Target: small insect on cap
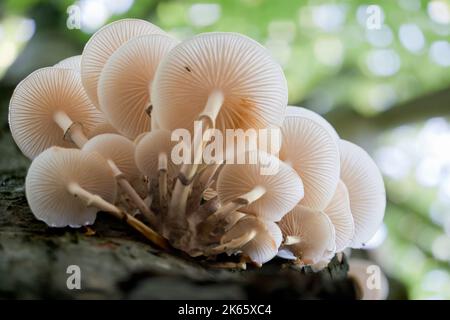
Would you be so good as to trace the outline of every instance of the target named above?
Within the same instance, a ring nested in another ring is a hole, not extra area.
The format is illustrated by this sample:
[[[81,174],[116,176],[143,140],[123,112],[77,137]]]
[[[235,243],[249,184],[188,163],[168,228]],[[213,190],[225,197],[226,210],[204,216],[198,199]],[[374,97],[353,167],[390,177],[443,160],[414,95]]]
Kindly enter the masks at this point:
[[[58,147],[51,147],[39,155],[32,163],[27,174],[25,185],[26,196],[31,210],[36,218],[53,227],[63,227],[68,226],[77,227],[94,223],[98,209],[94,207],[87,207],[84,202],[70,193],[68,189],[71,183],[76,183],[88,192],[99,196],[110,203],[114,202],[116,195],[116,181],[104,158],[97,153],[91,153],[83,152],[77,149],[66,149]]]
[[[149,22],[138,19],[123,19],[111,23],[103,27],[96,32],[85,45],[82,55],[81,68],[81,72],[82,82],[87,94],[95,106],[99,108],[99,103],[97,93],[98,81],[102,70],[109,57],[123,44],[134,37],[149,34],[164,34],[164,31]]]

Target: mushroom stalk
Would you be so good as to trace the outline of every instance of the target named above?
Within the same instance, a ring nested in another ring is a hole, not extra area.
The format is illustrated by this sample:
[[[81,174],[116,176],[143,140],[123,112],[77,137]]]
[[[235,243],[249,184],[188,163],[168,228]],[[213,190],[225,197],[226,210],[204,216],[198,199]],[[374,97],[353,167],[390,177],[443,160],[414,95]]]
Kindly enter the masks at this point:
[[[108,164],[110,167],[119,185],[126,194],[130,197],[132,201],[149,221],[154,227],[156,224],[156,218],[154,214],[145,203],[143,199],[139,196],[135,190],[131,185],[125,178],[124,175],[112,160],[107,160]]]
[[[168,249],[169,247],[167,241],[158,234],[152,229],[141,222],[129,214],[123,211],[116,206],[106,201],[102,198],[89,192],[83,188],[77,183],[69,183],[67,187],[69,192],[75,197],[77,197],[83,201],[87,207],[95,207],[103,211],[113,215],[117,218],[125,221],[129,225],[139,232],[154,244],[163,249]]]
[[[132,201],[139,209],[154,227],[156,224],[156,218],[154,215],[146,205],[145,203],[126,179],[123,174],[113,161],[109,160],[108,159],[108,163],[112,170],[116,178],[118,183],[124,192],[130,197]],[[73,142],[81,149],[88,140],[82,129],[81,125],[74,123],[70,117],[66,113],[62,111],[58,111],[53,116],[54,120],[60,127],[64,132],[64,136],[68,135]]]
[[[71,118],[63,111],[57,111],[53,116],[54,121],[58,124],[59,127],[63,130],[65,139],[67,137],[81,149],[88,140],[83,131],[82,126],[78,123],[73,122]]]
[[[207,220],[211,219],[217,219],[221,220],[230,214],[254,202],[260,198],[266,193],[266,189],[261,186],[256,186],[254,189],[247,193],[242,195],[234,200],[226,204],[217,210],[214,214],[210,216]]]
[[[217,116],[224,102],[224,93],[220,90],[213,90],[209,96],[203,112],[198,117],[199,121],[202,121],[203,135],[201,136],[195,136],[194,145],[194,155],[192,164],[182,164],[179,175],[176,181],[169,207],[169,211],[168,215],[170,219],[174,219],[182,220],[178,217],[186,213],[186,204],[191,188],[191,184],[195,176],[198,166],[201,162],[203,151],[203,143],[210,140],[210,128],[214,128]]]
[[[165,205],[167,198],[167,172],[168,168],[167,159],[167,154],[165,153],[160,153],[158,159],[158,170],[159,188],[160,206],[161,206]]]
[[[243,207],[247,206],[262,197],[266,193],[266,189],[261,186],[257,186],[248,193],[244,194],[232,201],[219,208],[216,212],[208,217],[205,221],[205,226],[201,232],[205,235],[211,235],[211,233],[220,222],[225,221],[232,214]]]

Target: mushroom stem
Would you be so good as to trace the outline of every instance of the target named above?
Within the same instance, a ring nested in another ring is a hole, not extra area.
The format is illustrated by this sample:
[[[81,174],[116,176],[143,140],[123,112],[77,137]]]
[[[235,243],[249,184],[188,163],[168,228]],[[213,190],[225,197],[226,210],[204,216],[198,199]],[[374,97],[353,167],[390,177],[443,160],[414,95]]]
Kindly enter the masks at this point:
[[[63,111],[57,111],[53,116],[54,120],[63,131],[64,133],[64,138],[68,137],[74,143],[81,149],[88,140],[82,129],[82,126],[78,123],[73,122],[71,118]]]
[[[210,128],[214,128],[215,124],[215,121],[224,101],[224,93],[220,90],[213,90],[210,94],[204,109],[198,118],[202,122],[203,134],[202,136],[194,136],[194,160],[192,164],[183,164],[180,169],[180,172],[176,181],[169,207],[168,214],[168,218],[172,221],[177,221],[177,223],[181,228],[185,228],[187,224],[187,219],[179,217],[186,214],[186,206],[190,191],[192,182],[203,154],[203,142],[210,140]]]
[[[230,241],[224,244],[222,244],[211,249],[209,253],[213,254],[217,254],[240,248],[249,242],[253,239],[254,239],[257,234],[256,230],[253,229],[247,232],[246,232],[241,236]]]
[[[116,206],[106,201],[98,195],[93,194],[89,192],[83,188],[77,183],[69,183],[67,187],[68,191],[75,197],[79,198],[84,202],[87,207],[95,207],[103,211],[113,215],[117,218],[125,221],[132,227],[139,232],[154,244],[163,249],[169,249],[168,242],[152,229],[141,222],[129,214],[123,211]]]
[[[223,206],[220,207],[215,213],[211,215],[204,221],[204,225],[202,228],[202,234],[207,235],[211,235],[211,234],[218,224],[220,224],[222,221],[227,222],[227,219],[229,219],[231,214],[244,207],[254,202],[260,198],[266,193],[266,189],[261,186],[257,186],[247,193],[242,195],[234,200],[229,202]]]
[[[160,206],[165,206],[167,199],[167,172],[168,168],[167,161],[167,154],[165,153],[160,153],[158,159],[158,172],[159,184],[159,188]]]
[[[118,183],[121,188],[131,199],[131,200],[138,208],[148,220],[152,226],[156,226],[157,221],[154,214],[145,203],[143,199],[138,195],[136,191],[126,179],[124,175],[112,160],[108,159],[107,161]]]
[[[216,219],[221,220],[225,218],[230,214],[254,202],[260,198],[266,193],[266,189],[261,186],[257,186],[249,192],[240,196],[234,200],[231,201],[226,204],[218,209],[214,214],[210,216],[207,220],[211,220]]]

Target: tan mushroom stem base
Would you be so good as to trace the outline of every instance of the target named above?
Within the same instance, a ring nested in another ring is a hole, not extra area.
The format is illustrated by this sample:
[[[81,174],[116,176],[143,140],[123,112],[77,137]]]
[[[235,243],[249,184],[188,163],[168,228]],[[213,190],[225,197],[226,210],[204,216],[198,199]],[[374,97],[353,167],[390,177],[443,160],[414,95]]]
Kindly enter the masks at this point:
[[[128,181],[120,170],[112,160],[108,160],[108,163],[115,176],[120,187],[130,198],[139,210],[140,210],[153,226],[155,225],[156,219],[154,215],[149,208]],[[73,121],[64,111],[58,111],[53,115],[53,119],[64,132],[64,138],[72,141],[80,150],[88,140],[82,129],[82,125]]]
[[[169,245],[167,241],[149,227],[144,224],[129,214],[123,211],[114,205],[106,201],[102,198],[89,192],[76,183],[70,183],[67,187],[68,192],[74,196],[80,199],[88,207],[94,207],[100,209],[100,210],[113,215],[117,218],[125,221],[129,225],[136,230],[153,243],[159,247],[163,249],[169,249]]]
[[[174,188],[171,200],[169,205],[168,218],[173,221],[179,221],[179,228],[185,228],[187,223],[185,220],[184,216],[186,212],[186,206],[190,191],[198,168],[198,164],[201,163],[203,151],[203,145],[205,141],[210,141],[211,135],[210,129],[214,128],[217,116],[224,102],[224,93],[220,90],[213,90],[209,96],[203,112],[199,115],[198,120],[202,122],[203,136],[195,136],[194,143],[194,148],[193,163],[189,164],[182,164],[179,175]]]

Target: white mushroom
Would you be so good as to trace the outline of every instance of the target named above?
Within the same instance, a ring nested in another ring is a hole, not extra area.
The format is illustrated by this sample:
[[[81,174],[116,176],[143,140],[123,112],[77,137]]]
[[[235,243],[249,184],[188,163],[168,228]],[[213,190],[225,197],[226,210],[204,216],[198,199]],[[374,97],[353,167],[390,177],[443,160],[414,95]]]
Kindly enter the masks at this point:
[[[353,218],[350,207],[350,202],[347,189],[342,181],[339,181],[337,188],[334,195],[332,199],[324,211],[328,216],[333,224],[336,232],[336,251],[339,252],[343,251],[350,243],[354,236],[354,223]]]
[[[106,115],[113,126],[117,128],[123,134],[132,139],[136,138],[139,134],[150,130],[151,121],[150,114],[152,107],[150,92],[150,86],[153,80],[153,77],[160,60],[176,45],[177,41],[167,36],[154,34],[141,36],[131,39],[116,50],[107,61],[101,73],[98,85],[98,96],[100,108]]]
[[[299,259],[302,263],[309,265],[317,263],[322,260],[324,256],[328,256],[335,252],[335,233],[333,225],[327,215],[322,212],[299,205],[297,205],[293,210],[283,217],[279,224],[285,240],[282,246],[281,255],[290,258],[294,256]]]
[[[154,34],[165,34],[162,30],[149,22],[138,19],[123,19],[111,23],[103,27],[96,32],[85,45],[82,55],[81,68],[81,74],[82,82],[87,94],[95,106],[99,107],[99,103],[97,93],[98,81],[102,70],[106,62],[113,52],[123,44],[134,37],[143,35]]]
[[[221,209],[224,213],[239,209],[240,211],[255,215],[261,218],[272,221],[278,221],[298,203],[303,198],[303,186],[301,180],[294,170],[282,162],[276,157],[263,152],[248,152],[257,160],[255,163],[239,164],[225,164],[219,174],[217,184],[217,192],[220,200],[224,205]],[[271,172],[271,174],[264,174],[264,169],[270,168],[277,168],[276,172]]]
[[[53,66],[55,67],[66,68],[74,70],[78,72],[80,72],[81,68],[81,55],[75,55],[77,56],[72,56],[62,60]]]
[[[192,130],[195,119],[201,121],[205,136],[209,131],[205,130],[214,127],[222,131],[226,129],[255,129],[281,126],[287,102],[287,83],[281,68],[270,55],[266,49],[252,39],[233,33],[205,33],[194,37],[177,45],[161,62],[156,73],[152,88],[153,115],[161,128],[170,130],[181,128]],[[194,151],[192,164],[183,164],[180,177],[186,184],[177,179],[169,209],[169,215],[174,219],[185,212],[185,200],[197,168],[196,164],[201,163],[203,140],[208,141],[209,137],[205,139],[198,138],[194,142]]]
[[[327,121],[317,114],[304,108],[294,107],[288,107],[288,111],[285,118],[282,128],[282,143],[279,155],[281,160],[291,165],[301,177],[304,185],[305,195],[300,204],[318,210],[323,210],[330,201],[336,189],[339,178],[340,169],[339,160],[339,148],[337,143],[338,137],[335,131]]]
[[[149,227],[112,204],[116,195],[116,183],[112,172],[106,164],[106,160],[97,153],[89,153],[74,149],[65,149],[58,147],[51,147],[35,158],[30,167],[25,182],[25,189],[28,202],[33,213],[37,218],[54,227],[61,227],[68,226],[77,227],[94,223],[97,212],[104,211],[124,221],[161,248],[168,248],[166,241]]]
[[[352,248],[358,248],[362,246],[375,234],[382,222],[384,215],[386,203],[386,196],[384,184],[381,173],[376,165],[367,152],[358,146],[345,140],[341,140],[339,145],[340,149],[341,165],[341,179],[347,188],[350,201],[350,206],[355,226],[355,233],[351,243]]]
[[[103,116],[90,102],[81,84],[79,73],[70,69],[48,67],[35,71],[18,84],[10,101],[9,112],[9,123],[13,138],[25,156],[32,159],[46,149],[55,145],[68,148],[81,147],[87,140],[85,134],[89,135],[96,126],[104,122]]]
[[[244,216],[228,231],[224,235],[221,239],[221,245],[214,248],[214,252],[226,252],[229,254],[243,253],[250,258],[252,262],[260,266],[276,256],[282,240],[282,235],[279,227],[274,222],[262,220],[252,216]]]
[[[160,205],[165,204],[167,199],[168,187],[168,178],[174,178],[178,172],[178,166],[171,161],[171,153],[172,149],[175,144],[171,139],[171,131],[157,129],[140,137],[135,150],[135,157],[137,166],[141,172],[151,180],[158,179],[158,183],[160,199]]]

